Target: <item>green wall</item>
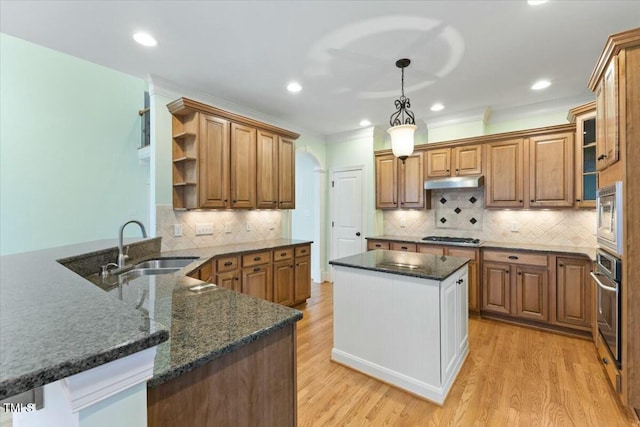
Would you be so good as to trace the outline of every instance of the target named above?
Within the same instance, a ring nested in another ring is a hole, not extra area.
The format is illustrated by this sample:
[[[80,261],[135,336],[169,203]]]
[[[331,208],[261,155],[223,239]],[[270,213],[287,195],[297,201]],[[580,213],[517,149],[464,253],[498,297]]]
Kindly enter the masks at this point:
[[[0,33],[0,254],[8,254],[105,238],[116,238],[119,226],[126,220],[133,218],[148,222],[148,204],[149,166],[139,164],[137,150],[140,140],[140,120],[137,111],[143,107],[145,84],[144,80]],[[138,230],[129,230],[135,236]]]

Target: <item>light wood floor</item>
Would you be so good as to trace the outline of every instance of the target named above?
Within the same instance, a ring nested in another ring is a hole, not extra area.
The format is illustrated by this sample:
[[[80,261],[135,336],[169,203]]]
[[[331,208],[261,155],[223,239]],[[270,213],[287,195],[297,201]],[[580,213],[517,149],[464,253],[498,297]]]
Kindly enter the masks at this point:
[[[360,425],[383,426],[589,426],[606,427],[635,426],[632,416],[618,404],[601,368],[592,342],[484,319],[470,319],[469,331],[470,353],[461,370],[444,405],[440,407],[330,361],[333,336],[332,284],[313,284],[312,297],[302,309],[304,317],[298,324],[298,426],[337,426]]]

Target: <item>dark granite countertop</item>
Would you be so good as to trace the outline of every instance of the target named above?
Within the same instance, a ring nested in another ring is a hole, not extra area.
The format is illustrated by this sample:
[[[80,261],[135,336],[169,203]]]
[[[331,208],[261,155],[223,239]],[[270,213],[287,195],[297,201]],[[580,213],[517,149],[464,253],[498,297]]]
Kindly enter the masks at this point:
[[[375,250],[355,255],[330,261],[329,264],[367,270],[442,281],[469,262],[468,258],[427,254],[411,252],[384,250]]]
[[[118,245],[116,240],[99,241],[0,257],[0,399],[11,396],[72,375],[154,346],[168,339],[168,330],[141,312],[112,297],[69,269],[60,264],[55,260]]]
[[[163,252],[160,256],[196,256],[201,257],[174,274],[139,277],[121,285],[112,282],[102,284],[97,277],[91,279],[101,287],[59,264],[57,260],[116,246],[118,241],[107,240],[0,257],[0,399],[55,381],[159,344],[150,386],[159,384],[205,363],[301,318],[300,311],[217,287],[195,292],[188,289],[203,282],[184,276],[215,256],[230,253],[240,254],[282,246],[308,244],[312,242],[282,239],[270,241]]]
[[[423,241],[421,237],[389,235],[378,235],[380,236],[366,237],[367,240],[383,240],[407,243],[436,245],[439,246],[457,246],[474,248],[493,249],[502,249],[528,251],[559,254],[576,255],[583,255],[590,258],[591,260],[595,260],[596,247],[584,247],[557,245],[539,244],[512,242],[482,241],[477,245],[449,243],[447,242],[439,242]]]

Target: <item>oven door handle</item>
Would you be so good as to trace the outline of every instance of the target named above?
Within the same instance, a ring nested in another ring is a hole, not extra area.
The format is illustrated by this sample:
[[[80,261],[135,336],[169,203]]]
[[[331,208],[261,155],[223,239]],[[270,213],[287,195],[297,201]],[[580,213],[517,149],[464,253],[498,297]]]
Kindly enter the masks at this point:
[[[593,279],[599,287],[607,291],[618,292],[617,288],[606,285],[600,280],[598,276],[603,276],[597,273],[591,272],[590,274]],[[602,302],[600,297],[599,296],[597,297],[598,303],[598,311],[599,315],[603,315],[602,306]]]
[[[612,287],[604,284],[598,277],[603,275],[591,272],[590,274],[591,276],[596,282],[599,287],[605,290],[616,292],[618,292],[618,288],[616,287]]]

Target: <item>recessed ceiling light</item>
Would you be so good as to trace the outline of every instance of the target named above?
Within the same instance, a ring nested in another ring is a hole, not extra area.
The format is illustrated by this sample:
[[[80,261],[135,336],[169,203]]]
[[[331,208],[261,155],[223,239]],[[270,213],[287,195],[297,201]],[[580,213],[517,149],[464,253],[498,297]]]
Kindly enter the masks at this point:
[[[528,0],[527,3],[532,6],[535,6],[543,4],[549,1],[547,0]]]
[[[369,120],[365,119],[364,119],[360,121],[359,125],[362,127],[366,127],[371,125],[371,122]]]
[[[440,103],[436,103],[432,105],[430,109],[435,112],[436,111],[440,111],[444,109],[444,105]]]
[[[135,41],[144,46],[151,47],[156,46],[157,42],[152,36],[147,33],[142,32],[138,32],[132,35]]]
[[[546,88],[550,86],[551,84],[551,82],[543,79],[544,80],[540,80],[534,83],[531,87],[532,90],[541,90]]]
[[[287,85],[287,89],[289,92],[296,93],[301,91],[302,90],[302,86],[297,82],[293,81]]]

